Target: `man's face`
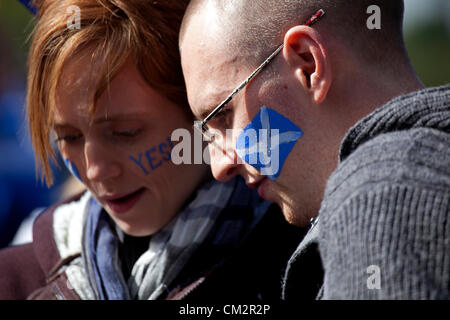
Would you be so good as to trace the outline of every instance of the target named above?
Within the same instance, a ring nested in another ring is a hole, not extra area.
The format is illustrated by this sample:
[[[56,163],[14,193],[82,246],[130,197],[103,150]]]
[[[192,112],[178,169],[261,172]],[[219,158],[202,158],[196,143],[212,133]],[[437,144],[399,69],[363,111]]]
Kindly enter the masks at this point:
[[[231,100],[223,113],[217,115],[208,123],[209,127],[225,136],[227,129],[233,129],[233,136],[227,135],[226,143],[221,143],[219,148],[210,144],[211,165],[213,174],[217,180],[225,181],[238,174],[246,180],[248,187],[257,188],[261,197],[269,201],[276,202],[281,208],[287,220],[295,225],[306,225],[311,218],[304,208],[310,207],[309,202],[317,202],[312,195],[308,194],[307,179],[313,170],[307,163],[298,164],[298,160],[302,155],[301,138],[296,144],[287,158],[280,175],[276,180],[270,180],[252,166],[241,161],[237,161],[236,146],[236,140],[238,135],[255,117],[260,111],[262,106],[267,106],[295,124],[301,128],[301,114],[295,111],[295,107],[299,107],[297,103],[288,70],[286,76],[276,83],[272,81],[265,81],[259,76]],[[186,82],[189,102],[194,115],[201,121],[240,84],[253,70],[255,66],[248,66],[240,57],[240,53],[226,48],[211,37],[209,33],[204,32],[205,28],[199,19],[193,19],[187,29],[182,44],[181,54],[183,70]]]

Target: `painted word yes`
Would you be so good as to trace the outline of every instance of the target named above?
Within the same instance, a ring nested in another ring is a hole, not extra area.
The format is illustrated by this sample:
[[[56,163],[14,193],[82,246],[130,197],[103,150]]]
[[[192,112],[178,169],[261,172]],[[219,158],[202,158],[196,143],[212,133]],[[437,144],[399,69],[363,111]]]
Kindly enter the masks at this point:
[[[138,154],[137,157],[129,156],[129,159],[133,161],[144,173],[146,175],[163,165],[163,163],[171,160],[171,149],[173,148],[173,144],[170,138],[165,139],[167,142],[160,143],[160,144],[149,149],[144,152]],[[148,168],[144,164],[145,158],[148,163]],[[158,158],[157,154],[161,155]]]

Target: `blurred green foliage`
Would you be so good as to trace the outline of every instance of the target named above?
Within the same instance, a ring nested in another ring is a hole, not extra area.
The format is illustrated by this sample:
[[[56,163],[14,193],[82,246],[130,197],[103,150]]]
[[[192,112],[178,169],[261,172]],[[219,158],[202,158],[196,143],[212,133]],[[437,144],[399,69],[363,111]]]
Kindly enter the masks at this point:
[[[18,0],[0,0],[0,39],[2,40],[0,44],[0,50],[5,51],[7,50],[11,52],[12,58],[11,65],[12,63],[18,72],[25,72],[27,53],[31,41],[27,41],[34,25],[34,17]]]
[[[447,31],[443,23],[433,23],[424,25],[415,29],[414,31],[408,32],[405,36],[406,45],[412,62],[419,76],[426,86],[435,86],[444,84],[450,82],[450,31]]]

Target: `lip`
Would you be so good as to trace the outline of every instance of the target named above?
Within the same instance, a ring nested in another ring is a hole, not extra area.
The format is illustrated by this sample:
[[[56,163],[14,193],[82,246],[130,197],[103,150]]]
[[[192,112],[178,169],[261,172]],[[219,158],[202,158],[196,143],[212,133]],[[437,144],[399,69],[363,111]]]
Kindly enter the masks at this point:
[[[252,176],[254,175],[250,175],[246,177],[245,178],[245,182],[247,186],[248,187],[252,189],[257,189],[259,185],[265,178],[265,176],[258,175]]]
[[[262,180],[255,182],[250,182],[252,183],[248,182],[246,183],[247,187],[249,187],[251,189],[257,189],[259,185]]]
[[[267,177],[262,177],[262,178],[256,181],[250,182],[246,182],[246,184],[249,188],[253,189],[257,189],[258,193],[261,198],[265,199],[263,190],[266,183]]]
[[[257,187],[258,195],[265,200],[269,200],[266,197],[264,190],[266,185],[269,180],[268,178],[264,178],[264,179],[260,181]]]
[[[131,210],[140,199],[144,192],[146,188],[141,188],[133,192],[127,194],[114,196],[110,196],[102,198],[106,203],[111,210],[118,214],[123,214]]]

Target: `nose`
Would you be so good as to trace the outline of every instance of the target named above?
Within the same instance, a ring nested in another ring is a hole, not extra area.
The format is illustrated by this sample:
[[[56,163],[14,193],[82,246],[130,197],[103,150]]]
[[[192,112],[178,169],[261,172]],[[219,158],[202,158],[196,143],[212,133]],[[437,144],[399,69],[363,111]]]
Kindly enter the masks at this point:
[[[86,143],[84,148],[86,168],[86,176],[88,180],[95,182],[103,182],[110,179],[120,176],[121,172],[121,166],[117,161],[117,157],[112,157],[107,151],[102,148],[97,144],[91,143]]]
[[[211,167],[212,173],[215,179],[222,182],[225,182],[236,176],[239,172],[239,168],[238,157],[236,152],[233,148],[221,149],[211,145],[209,146],[211,161]]]

